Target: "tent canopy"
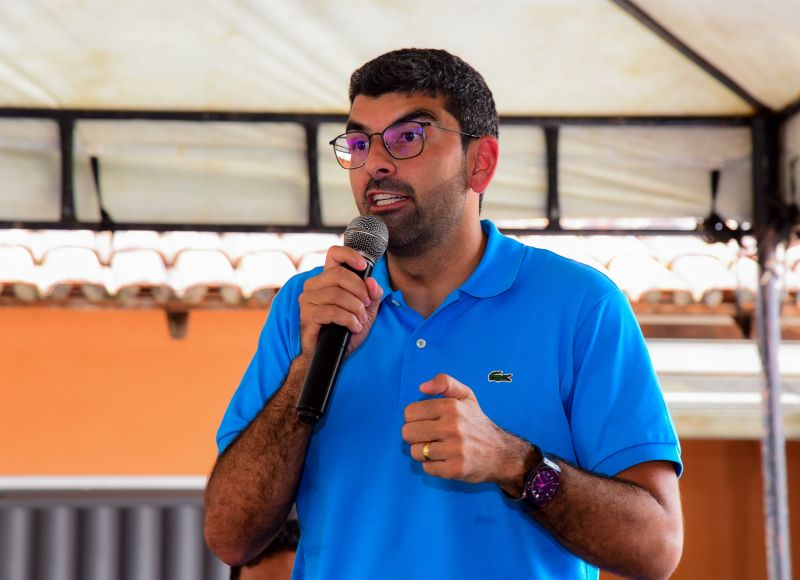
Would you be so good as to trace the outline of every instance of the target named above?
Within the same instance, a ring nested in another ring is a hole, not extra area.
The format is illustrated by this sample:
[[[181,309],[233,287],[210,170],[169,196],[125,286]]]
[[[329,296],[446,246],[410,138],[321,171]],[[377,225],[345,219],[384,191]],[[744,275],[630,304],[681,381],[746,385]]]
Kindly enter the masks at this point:
[[[6,225],[101,224],[103,210],[117,223],[161,226],[340,227],[355,213],[346,177],[334,162],[327,141],[343,129],[349,75],[359,65],[385,51],[406,46],[437,46],[457,53],[483,73],[493,91],[501,117],[501,165],[486,201],[486,215],[503,223],[542,226],[556,215],[567,227],[602,220],[646,218],[648,222],[692,229],[711,209],[711,172],[720,171],[716,212],[739,223],[753,221],[752,117],[797,110],[800,93],[800,13],[792,0],[762,2],[619,0],[513,0],[492,4],[446,0],[424,3],[358,0],[345,4],[323,0],[277,3],[260,0],[234,3],[144,0],[109,4],[100,0],[84,0],[76,5],[39,1],[0,5],[0,113],[0,172],[8,179],[0,200],[0,222]],[[796,125],[786,141],[784,192],[790,184],[789,164],[799,151]],[[62,196],[66,139],[72,147],[70,191]],[[545,126],[557,128],[557,139],[548,143]]]

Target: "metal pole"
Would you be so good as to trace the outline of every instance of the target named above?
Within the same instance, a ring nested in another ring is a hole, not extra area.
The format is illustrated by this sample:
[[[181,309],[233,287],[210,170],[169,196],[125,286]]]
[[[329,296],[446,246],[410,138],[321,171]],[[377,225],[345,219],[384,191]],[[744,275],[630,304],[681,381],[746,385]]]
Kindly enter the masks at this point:
[[[758,252],[759,264],[759,287],[757,309],[758,338],[765,381],[763,392],[763,430],[761,446],[762,456],[762,475],[764,487],[764,505],[768,575],[769,580],[792,580],[786,464],[785,437],[783,425],[783,410],[781,404],[782,387],[780,381],[778,358],[778,351],[781,341],[779,308],[781,299],[776,285],[778,281],[776,250],[778,243],[774,230],[770,229],[761,239]]]

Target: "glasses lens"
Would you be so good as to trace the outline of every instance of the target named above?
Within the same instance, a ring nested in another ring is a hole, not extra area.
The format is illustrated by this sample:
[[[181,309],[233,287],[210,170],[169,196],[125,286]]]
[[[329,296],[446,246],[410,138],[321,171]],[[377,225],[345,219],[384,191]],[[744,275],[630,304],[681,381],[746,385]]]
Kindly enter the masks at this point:
[[[413,157],[420,154],[422,150],[424,142],[424,137],[423,126],[416,122],[402,122],[391,126],[386,129],[383,134],[384,143],[390,153],[397,159],[403,159]]]
[[[352,132],[341,135],[334,140],[333,144],[334,152],[339,163],[343,168],[348,169],[360,167],[366,160],[368,154],[369,144],[369,138],[366,134],[358,132]]]

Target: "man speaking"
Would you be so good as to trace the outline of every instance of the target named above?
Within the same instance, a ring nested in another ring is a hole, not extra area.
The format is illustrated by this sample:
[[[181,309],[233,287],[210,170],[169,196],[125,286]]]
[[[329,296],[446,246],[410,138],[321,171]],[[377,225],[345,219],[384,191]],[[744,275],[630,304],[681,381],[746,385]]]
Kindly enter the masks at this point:
[[[541,579],[598,578],[598,567],[636,578],[668,578],[680,558],[683,534],[677,478],[681,469],[679,445],[639,329],[624,295],[596,270],[504,237],[491,222],[480,219],[481,200],[498,163],[497,116],[493,97],[479,72],[446,51],[409,49],[383,54],[352,73],[350,88],[351,109],[345,133],[332,139],[333,153],[348,174],[359,214],[379,217],[388,227],[388,251],[365,280],[354,272],[367,269],[367,260],[352,247],[332,247],[323,268],[295,276],[276,296],[251,363],[228,408],[218,432],[219,456],[207,486],[205,531],[209,546],[228,564],[246,563],[270,541],[296,500],[302,534],[293,577],[315,579]],[[351,337],[323,418],[312,424],[298,417],[297,405],[320,334],[333,325],[348,328]]]

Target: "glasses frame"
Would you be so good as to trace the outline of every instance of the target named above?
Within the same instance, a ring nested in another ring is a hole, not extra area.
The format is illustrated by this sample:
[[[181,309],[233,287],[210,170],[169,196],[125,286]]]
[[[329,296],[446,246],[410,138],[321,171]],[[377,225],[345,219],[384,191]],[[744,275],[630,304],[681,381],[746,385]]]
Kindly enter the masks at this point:
[[[364,131],[347,131],[337,136],[328,143],[334,148],[334,155],[340,167],[351,171],[363,167],[367,161],[373,137],[379,135],[386,150],[392,158],[399,160],[410,159],[419,156],[423,152],[426,141],[425,127],[434,127],[446,131],[474,138],[479,138],[481,136],[441,126],[429,121],[402,120],[393,123],[380,132],[368,133]],[[412,123],[420,125],[421,129],[422,144],[418,153],[405,157],[399,157],[392,152],[386,141],[385,132],[398,125],[407,123]],[[336,142],[350,134],[359,133],[367,136],[367,144],[368,142],[367,154],[361,164],[349,167],[345,167],[336,152]]]

